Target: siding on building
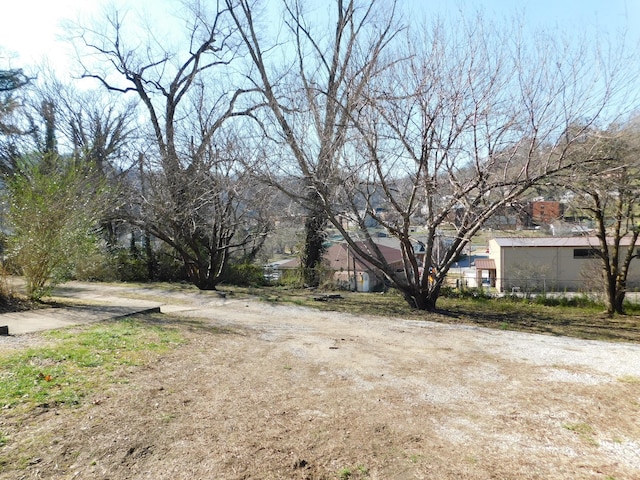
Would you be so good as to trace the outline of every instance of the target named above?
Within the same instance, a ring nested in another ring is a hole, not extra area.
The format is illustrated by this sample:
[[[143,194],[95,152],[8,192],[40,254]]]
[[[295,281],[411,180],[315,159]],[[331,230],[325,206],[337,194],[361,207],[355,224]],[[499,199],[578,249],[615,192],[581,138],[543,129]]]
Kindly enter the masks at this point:
[[[508,292],[514,289],[572,291],[590,289],[589,283],[599,275],[600,260],[589,254],[590,250],[599,248],[598,238],[593,237],[548,237],[544,238],[495,238],[489,241],[489,258],[494,260],[496,267],[496,287],[499,291]],[[640,288],[640,262],[634,258],[631,264],[628,280],[628,289]],[[629,239],[624,239],[623,244],[627,248],[630,244]]]

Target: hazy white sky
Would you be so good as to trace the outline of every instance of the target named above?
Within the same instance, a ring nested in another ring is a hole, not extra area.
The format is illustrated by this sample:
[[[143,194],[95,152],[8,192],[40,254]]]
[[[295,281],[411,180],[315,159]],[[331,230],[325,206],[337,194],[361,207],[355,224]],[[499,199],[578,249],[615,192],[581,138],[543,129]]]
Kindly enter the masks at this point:
[[[68,46],[57,38],[64,33],[61,25],[61,20],[83,18],[97,14],[108,4],[127,5],[133,8],[152,8],[162,13],[180,5],[178,0],[91,0],[2,0],[0,30],[0,68],[29,68],[47,58],[56,69],[64,69],[69,60]],[[630,34],[636,38],[640,38],[640,0],[461,0],[464,5],[483,8],[488,16],[507,17],[515,12],[522,12],[527,23],[534,25],[558,26],[563,30],[579,32],[583,28],[598,28],[612,32],[622,30],[628,27]],[[398,0],[425,16],[432,12],[444,13],[457,10],[461,4],[459,0]]]
[[[4,1],[1,9],[2,17],[0,31],[0,54],[2,58],[1,66],[7,66],[8,57],[19,57],[11,59],[11,67],[16,68],[38,63],[45,56],[60,57],[61,44],[55,38],[61,32],[59,23],[62,19],[73,17],[76,13],[81,14],[92,9],[98,2],[78,0],[32,0]]]

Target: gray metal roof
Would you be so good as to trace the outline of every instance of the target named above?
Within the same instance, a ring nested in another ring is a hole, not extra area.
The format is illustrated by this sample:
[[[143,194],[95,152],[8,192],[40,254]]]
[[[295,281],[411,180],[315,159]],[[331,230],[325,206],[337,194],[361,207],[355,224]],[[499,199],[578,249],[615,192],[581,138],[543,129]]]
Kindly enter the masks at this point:
[[[574,237],[499,237],[492,239],[501,247],[599,247],[599,239],[596,237],[590,237],[576,236]],[[631,239],[626,237],[621,240],[621,245],[626,246],[631,245]]]

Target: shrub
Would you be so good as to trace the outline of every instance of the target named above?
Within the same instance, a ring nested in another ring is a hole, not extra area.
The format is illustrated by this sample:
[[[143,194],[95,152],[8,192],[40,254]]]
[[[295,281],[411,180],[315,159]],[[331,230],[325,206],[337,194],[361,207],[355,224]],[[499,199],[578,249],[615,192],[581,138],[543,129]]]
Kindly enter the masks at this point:
[[[36,301],[55,285],[72,277],[77,260],[93,253],[96,245],[94,230],[99,214],[100,185],[92,176],[89,167],[76,165],[73,161],[62,159],[54,155],[23,159],[16,173],[7,180],[6,200],[9,205],[8,218],[12,231],[8,241],[9,260],[26,278],[28,295]]]
[[[558,297],[554,296],[552,297],[545,295],[538,295],[532,300],[535,304],[547,306],[575,307],[586,308],[602,307],[602,303],[597,301],[583,293],[579,295],[568,297],[564,295]]]
[[[440,295],[443,297],[449,298],[470,299],[489,299],[493,296],[482,288],[471,288],[459,289],[448,286],[444,286],[441,288]]]
[[[248,263],[241,263],[239,264],[230,264],[224,276],[224,280],[228,283],[238,286],[258,286],[263,285],[267,282],[264,277],[264,272],[262,267]]]

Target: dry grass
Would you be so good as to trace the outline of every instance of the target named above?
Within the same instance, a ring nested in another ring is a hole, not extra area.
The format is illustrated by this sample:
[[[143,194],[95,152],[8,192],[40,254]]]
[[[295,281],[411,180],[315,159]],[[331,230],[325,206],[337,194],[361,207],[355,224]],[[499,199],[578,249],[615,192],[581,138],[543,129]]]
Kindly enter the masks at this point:
[[[591,339],[640,343],[640,317],[635,310],[627,315],[610,318],[603,312],[604,306],[590,305],[582,307],[562,306],[547,306],[524,299],[449,298],[441,297],[438,302],[438,310],[434,312],[422,312],[410,309],[401,296],[392,292],[387,294],[369,293],[336,292],[341,298],[319,302],[313,299],[328,293],[270,287],[249,289],[229,288],[230,292],[238,296],[245,295],[254,295],[266,302],[294,304],[327,311],[337,311],[359,314],[406,318],[433,321],[444,323],[474,325],[503,330],[508,330]]]
[[[468,343],[477,333],[469,332],[459,339],[453,330],[427,331],[400,325],[386,329],[384,320],[353,324],[348,331],[335,314],[318,312],[302,319],[300,312],[277,308],[261,315],[281,315],[271,328],[220,328],[206,320],[150,317],[149,322],[179,330],[185,343],[161,355],[149,356],[143,364],[124,366],[106,376],[98,366],[93,373],[105,382],[73,408],[40,406],[27,414],[8,408],[0,421],[0,478],[88,478],[101,480],[222,478],[231,480],[254,479],[338,480],[436,478],[443,480],[505,478],[514,480],[560,478],[631,480],[638,471],[633,456],[640,444],[639,410],[640,384],[630,380],[586,382],[594,376],[591,371],[563,365],[532,365],[518,358],[506,358]],[[261,320],[257,309],[253,321],[242,312],[238,322],[246,325]],[[571,373],[580,381],[559,380],[559,376]]]
[[[577,341],[563,338],[554,330],[597,335],[597,313],[547,307],[460,301],[442,302],[439,314],[413,312],[392,296],[357,294],[326,302],[315,302],[313,292],[235,291],[220,303],[216,294],[194,293],[194,309],[179,316],[144,316],[137,322],[177,333],[182,341],[171,343],[171,350],[149,351],[142,362],[92,366],[91,377],[102,381],[75,405],[43,403],[29,409],[5,408],[0,419],[0,479],[35,478],[51,479],[84,478],[108,480],[221,478],[226,479],[292,479],[301,480],[486,479],[539,480],[555,478],[598,480],[629,480],[640,477],[640,358],[635,345]],[[634,317],[615,319],[632,323],[613,327],[607,335],[618,340],[633,341]],[[546,336],[530,336],[498,331],[514,315],[507,328],[543,332]],[[240,301],[259,293],[270,302]],[[158,290],[148,289],[140,298],[161,297]],[[617,367],[610,371],[597,363],[606,360]],[[346,315],[328,310],[363,312]],[[295,305],[314,305],[315,310],[303,309]],[[438,320],[436,324],[407,320]],[[496,330],[479,329],[478,325],[490,326]]]

